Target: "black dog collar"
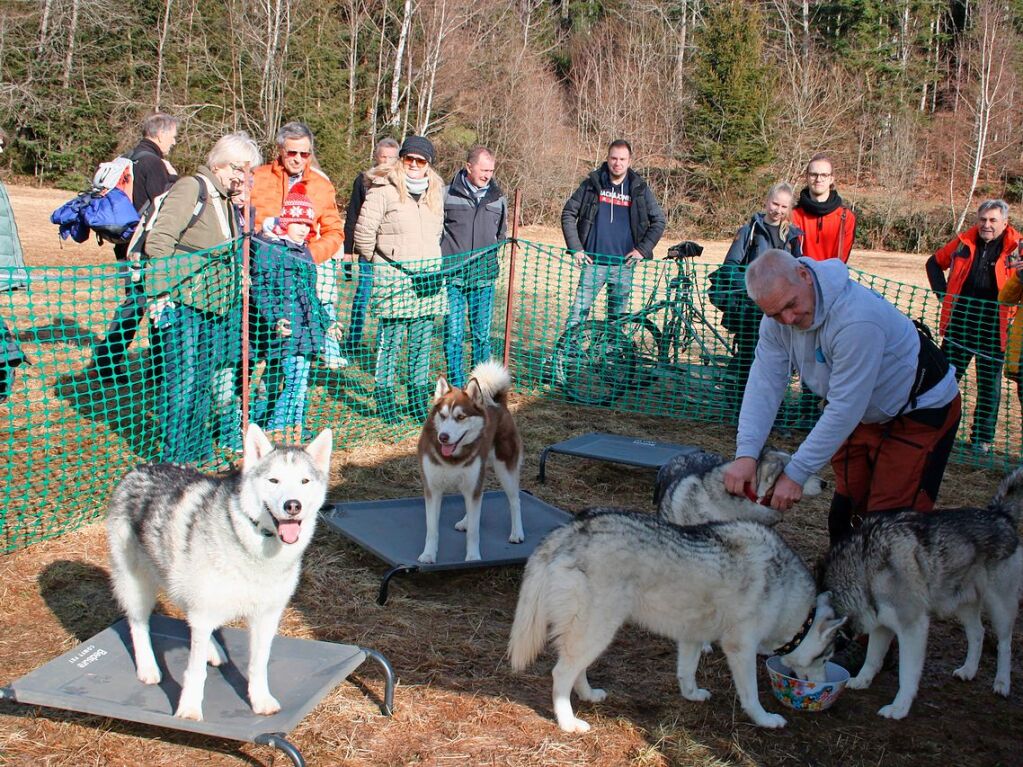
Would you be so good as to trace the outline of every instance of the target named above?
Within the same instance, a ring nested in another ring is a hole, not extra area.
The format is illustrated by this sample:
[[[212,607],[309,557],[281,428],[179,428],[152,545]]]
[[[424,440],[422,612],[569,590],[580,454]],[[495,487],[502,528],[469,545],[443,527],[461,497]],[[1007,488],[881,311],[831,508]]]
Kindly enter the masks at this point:
[[[807,635],[814,622],[816,611],[816,606],[814,605],[805,621],[792,639],[782,646],[776,649],[774,653],[779,656],[784,656],[795,650]]]

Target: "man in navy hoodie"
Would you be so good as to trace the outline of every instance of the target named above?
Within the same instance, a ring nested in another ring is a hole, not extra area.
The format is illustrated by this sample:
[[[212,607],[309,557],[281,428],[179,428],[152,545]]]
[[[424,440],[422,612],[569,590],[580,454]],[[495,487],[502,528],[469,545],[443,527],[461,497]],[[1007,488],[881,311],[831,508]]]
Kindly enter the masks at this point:
[[[562,214],[562,227],[567,248],[582,268],[582,273],[568,322],[569,330],[585,319],[602,285],[608,285],[607,312],[610,318],[627,310],[635,265],[642,260],[652,258],[654,249],[665,229],[665,217],[652,192],[641,176],[631,170],[632,150],[628,141],[620,139],[609,144],[607,161],[587,177],[565,204]]]

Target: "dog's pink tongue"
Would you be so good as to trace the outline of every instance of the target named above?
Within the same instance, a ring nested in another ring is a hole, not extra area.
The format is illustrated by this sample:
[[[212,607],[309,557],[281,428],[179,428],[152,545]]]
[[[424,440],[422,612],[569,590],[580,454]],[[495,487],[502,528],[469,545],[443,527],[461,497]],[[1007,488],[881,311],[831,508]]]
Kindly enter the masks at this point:
[[[455,452],[456,445],[452,444],[441,444],[440,448],[443,456],[450,457]]]
[[[280,520],[278,524],[278,534],[281,540],[286,544],[293,544],[298,540],[301,526],[301,522],[297,520]]]

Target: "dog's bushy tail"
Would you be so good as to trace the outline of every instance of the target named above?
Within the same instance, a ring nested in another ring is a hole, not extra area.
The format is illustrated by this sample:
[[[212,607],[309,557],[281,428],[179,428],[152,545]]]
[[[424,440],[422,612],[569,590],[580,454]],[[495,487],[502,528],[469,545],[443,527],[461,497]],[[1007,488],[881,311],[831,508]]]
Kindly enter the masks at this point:
[[[513,670],[521,671],[528,667],[542,650],[547,641],[549,622],[546,609],[549,568],[549,559],[545,556],[537,557],[535,553],[528,561],[520,590],[507,653]]]
[[[1003,479],[991,502],[991,506],[1009,514],[1017,525],[1023,515],[1023,466],[1020,466]]]
[[[493,361],[486,361],[475,366],[469,375],[469,379],[475,379],[485,395],[499,405],[507,406],[507,396],[511,386],[510,374],[505,366],[499,362]]]

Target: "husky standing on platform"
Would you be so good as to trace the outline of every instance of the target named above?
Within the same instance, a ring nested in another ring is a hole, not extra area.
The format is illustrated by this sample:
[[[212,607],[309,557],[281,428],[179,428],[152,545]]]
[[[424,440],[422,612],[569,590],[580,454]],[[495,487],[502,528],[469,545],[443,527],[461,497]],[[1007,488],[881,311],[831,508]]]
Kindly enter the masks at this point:
[[[547,535],[528,560],[511,632],[509,654],[512,667],[520,671],[531,663],[551,636],[559,654],[553,670],[553,707],[560,728],[567,732],[586,732],[590,725],[574,716],[570,699],[573,688],[582,701],[601,702],[607,697],[603,690],[591,688],[585,671],[603,652],[626,621],[678,642],[677,678],[683,698],[704,702],[711,694],[697,686],[695,675],[704,643],[717,642],[724,650],[743,709],[759,727],[784,727],[785,718],[765,711],[758,698],[757,654],[775,653],[803,679],[825,680],[825,664],[832,653],[835,632],[846,620],[835,618],[826,593],[817,597],[813,577],[798,556],[771,528],[750,521],[726,522],[680,527],[647,515],[614,510],[595,510]]]
[[[169,597],[186,615],[191,635],[190,653],[175,716],[201,721],[207,661],[217,667],[224,661],[211,638],[212,632],[231,620],[244,617],[250,628],[248,692],[253,712],[269,716],[281,708],[268,689],[267,672],[271,645],[282,614],[297,585],[303,552],[313,536],[317,515],[325,499],[330,462],[332,433],[325,429],[305,448],[273,446],[259,427],[251,423],[245,436],[242,469],[221,477],[207,476],[189,467],[167,464],[145,465],[132,470],[115,489],[108,508],[108,531],[113,592],[127,615],[133,643],[138,678],[145,684],[158,684],[161,678],[149,635],[149,619],[161,584]]]
[[[875,513],[865,517],[861,527],[832,547],[824,569],[824,586],[832,591],[832,602],[840,613],[849,617],[854,629],[869,633],[866,658],[860,672],[847,683],[851,689],[868,688],[881,667],[892,639],[898,637],[899,689],[894,701],[878,710],[879,715],[896,720],[906,717],[917,693],[925,659],[930,617],[956,615],[963,624],[967,640],[966,661],[952,673],[957,679],[972,680],[977,672],[985,634],[980,613],[985,612],[998,641],[994,693],[1008,697],[1010,689],[1011,642],[1023,580],[1023,549],[1020,545],[1018,528],[1023,502],[1023,467],[1006,476],[988,507],[921,512]]]
[[[791,458],[790,454],[777,450],[765,449],[759,457],[756,474],[756,487],[747,487],[745,496],[733,496],[725,490],[723,476],[729,464],[721,455],[707,451],[700,451],[679,455],[662,466],[657,475],[655,497],[659,516],[667,521],[680,525],[691,525],[705,522],[747,520],[774,526],[783,516],[769,506],[769,493]],[[811,475],[803,485],[804,496],[818,496],[827,485],[818,475]]]
[[[435,563],[438,551],[440,510],[444,491],[459,491],[463,496],[466,510],[465,517],[455,525],[456,529],[466,532],[466,561],[480,561],[480,528],[481,502],[486,466],[491,463],[508,500],[511,518],[510,543],[521,543],[524,539],[519,494],[519,481],[522,459],[522,442],[507,403],[511,381],[507,369],[498,362],[489,361],[477,365],[471,372],[465,389],[452,388],[443,376],[437,382],[432,408],[423,427],[418,444],[418,455],[424,488],[427,533],[424,549],[418,559],[424,563]]]

